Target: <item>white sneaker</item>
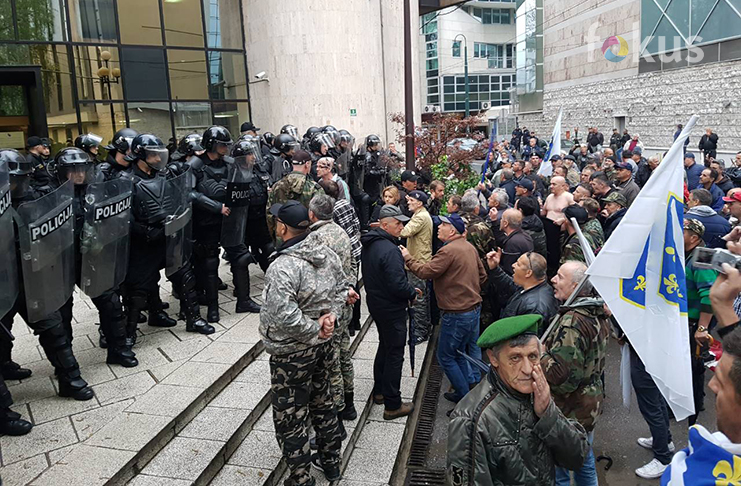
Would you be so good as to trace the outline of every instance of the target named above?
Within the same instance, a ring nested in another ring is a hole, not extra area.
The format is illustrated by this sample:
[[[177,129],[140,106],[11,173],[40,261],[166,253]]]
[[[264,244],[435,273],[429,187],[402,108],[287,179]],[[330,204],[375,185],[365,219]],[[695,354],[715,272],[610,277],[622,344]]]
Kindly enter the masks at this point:
[[[637,441],[638,445],[644,448],[648,449],[652,449],[653,447],[653,439],[654,438],[651,437],[647,438],[638,438]],[[668,447],[670,452],[673,453],[675,452],[675,446],[673,442],[673,441],[669,443]]]
[[[638,476],[647,479],[656,479],[661,477],[668,466],[663,464],[657,459],[654,458],[652,461],[640,468],[636,469],[635,473]]]

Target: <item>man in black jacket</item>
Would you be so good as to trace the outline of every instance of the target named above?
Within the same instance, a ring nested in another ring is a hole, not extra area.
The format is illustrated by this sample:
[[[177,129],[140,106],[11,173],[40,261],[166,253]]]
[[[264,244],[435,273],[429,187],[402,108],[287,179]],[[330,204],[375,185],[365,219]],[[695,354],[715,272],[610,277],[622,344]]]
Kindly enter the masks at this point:
[[[547,263],[544,257],[532,251],[523,254],[513,265],[513,274],[511,278],[499,267],[503,252],[499,251],[487,253],[487,263],[490,269],[489,276],[490,293],[495,293],[500,301],[507,301],[500,315],[500,319],[515,316],[527,314],[537,314],[542,316],[542,328],[538,329],[539,336],[544,332],[551,319],[558,312],[559,304],[554,295],[553,289],[547,282]]]
[[[627,202],[624,196],[617,192],[613,192],[603,198],[604,208],[601,213],[601,215],[604,219],[603,227],[606,241],[617,227],[627,211]]]
[[[361,237],[362,251],[362,271],[367,298],[368,309],[378,329],[379,337],[379,344],[374,363],[374,382],[373,399],[376,404],[385,404],[384,419],[390,420],[410,414],[414,408],[413,403],[401,403],[400,383],[406,338],[407,305],[422,293],[410,285],[404,267],[404,261],[398,247],[400,234],[403,228],[403,223],[409,220],[398,207],[384,204],[379,214],[379,227],[371,230]]]
[[[706,168],[708,165],[707,158],[710,157],[717,158],[717,150],[718,134],[713,133],[712,129],[708,128],[698,144],[698,148],[702,151],[705,157],[706,161]]]
[[[532,239],[529,235],[522,230],[522,224],[523,216],[521,212],[516,209],[507,209],[503,214],[500,221],[500,229],[506,236],[503,241],[502,246],[503,253],[501,265],[503,271],[509,275],[513,274],[513,264],[519,259],[522,254],[533,251],[534,247]]]

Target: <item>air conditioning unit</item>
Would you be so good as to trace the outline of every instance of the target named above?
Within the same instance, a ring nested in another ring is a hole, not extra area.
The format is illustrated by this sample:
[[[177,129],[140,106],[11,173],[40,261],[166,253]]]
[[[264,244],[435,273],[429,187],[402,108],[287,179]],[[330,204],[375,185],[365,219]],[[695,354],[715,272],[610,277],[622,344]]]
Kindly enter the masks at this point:
[[[481,109],[482,111],[489,110],[491,107],[491,103],[487,101],[483,102],[481,102]]]
[[[440,107],[436,105],[426,105],[424,108],[424,112],[427,113],[435,113],[440,112]]]

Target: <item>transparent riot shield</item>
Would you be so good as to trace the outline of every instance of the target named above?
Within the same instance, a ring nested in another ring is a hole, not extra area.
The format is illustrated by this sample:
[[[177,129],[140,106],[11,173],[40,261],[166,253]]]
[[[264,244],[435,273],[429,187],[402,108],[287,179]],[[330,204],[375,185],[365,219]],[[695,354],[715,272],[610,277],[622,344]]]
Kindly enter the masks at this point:
[[[68,181],[55,191],[38,199],[20,205],[17,210],[19,222],[18,226],[21,254],[21,266],[29,321],[36,322],[56,311],[67,301],[72,294],[75,283],[74,214],[73,206],[74,186],[73,181]]]
[[[221,244],[225,249],[243,244],[247,221],[250,199],[250,185],[255,174],[253,170],[255,159],[253,155],[234,157],[234,166],[230,174],[227,184],[227,197],[226,204],[230,209],[230,214],[223,217],[221,239]]]
[[[192,228],[191,224],[192,212],[190,194],[193,184],[190,168],[176,177],[167,180],[167,194],[166,199],[173,209],[163,225],[166,238],[166,273],[168,277],[180,270],[189,258],[192,246],[190,241]]]
[[[4,316],[13,306],[19,293],[19,278],[17,264],[14,227],[12,219],[12,209],[8,167],[5,162],[0,162],[0,283],[0,317]]]
[[[83,292],[92,298],[98,297],[104,292],[119,286],[126,277],[129,255],[129,235],[131,215],[132,191],[132,182],[128,179],[120,178],[105,182],[88,185],[84,203],[85,214],[81,245],[82,265],[80,285]]]

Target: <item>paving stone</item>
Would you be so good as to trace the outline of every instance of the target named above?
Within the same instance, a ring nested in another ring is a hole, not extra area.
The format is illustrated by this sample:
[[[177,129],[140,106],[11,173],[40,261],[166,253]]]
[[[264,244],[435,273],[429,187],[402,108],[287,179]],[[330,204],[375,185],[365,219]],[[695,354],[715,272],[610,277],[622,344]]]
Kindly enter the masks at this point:
[[[138,452],[163,429],[172,421],[170,417],[123,412],[93,435],[85,443],[90,445]]]
[[[14,343],[12,354],[13,361],[25,367],[26,364],[41,360],[46,356],[43,353],[39,351],[38,340],[38,336],[31,335],[30,338],[27,338],[24,343]],[[14,327],[13,332],[16,332]]]
[[[196,387],[205,389],[226,373],[230,365],[218,363],[201,363],[188,361],[172,373],[161,383],[171,385]]]
[[[261,384],[270,387],[271,377],[269,363],[268,361],[258,359],[249,364],[235,379],[234,381],[240,382]],[[264,352],[260,354],[268,354]]]
[[[99,403],[95,399],[83,401],[80,401],[69,398],[64,398],[55,396],[30,402],[29,405],[35,424],[40,424],[71,415],[100,407]]]
[[[46,376],[40,377],[32,377],[17,384],[8,387],[13,399],[14,405],[19,406],[29,402],[51,397],[56,395],[56,391],[52,383],[52,379]]]
[[[107,382],[117,379],[110,368],[105,362],[105,357],[100,362],[92,364],[81,365],[81,370],[82,376],[90,386],[98,385]]]
[[[353,365],[355,374],[355,378],[360,379],[373,379],[373,361],[369,360],[353,360]]]
[[[225,465],[221,470],[214,478],[209,486],[232,486],[236,485],[255,486],[262,486],[270,475],[272,471],[267,469],[261,469],[241,466]]]
[[[230,329],[236,325],[244,322],[248,324],[251,319],[251,314],[232,314],[227,316],[222,316],[220,323],[223,326],[227,329]]]
[[[160,477],[140,474],[126,484],[129,486],[192,486],[192,481]]]
[[[245,343],[223,342],[214,342],[207,347],[191,359],[195,362],[212,363],[221,363],[231,365],[235,363],[251,350],[254,345]]]
[[[93,386],[93,388],[102,406],[103,405],[142,395],[155,385],[154,379],[146,371],[142,371],[136,374]]]
[[[176,361],[184,359],[190,359],[201,351],[212,342],[207,337],[200,335],[196,337],[183,342],[176,339],[172,342],[159,346],[159,349],[172,361]]]
[[[55,464],[31,484],[35,486],[77,486],[81,485],[90,486],[103,485],[129,461],[134,457],[135,452],[96,447],[81,444],[61,461]]]
[[[48,452],[49,461],[51,465],[53,465],[63,459],[69,454],[74,451],[78,444],[74,444],[52,451]]]
[[[261,387],[252,383],[233,382],[228,385],[211,401],[209,405],[215,407],[234,408],[247,409],[251,410],[255,408],[259,402],[269,390],[269,387]]]
[[[246,419],[250,413],[250,410],[244,409],[236,409],[222,408],[207,406],[177,435],[183,437],[214,440],[227,442]]]
[[[54,421],[35,426],[29,434],[18,437],[4,436],[0,437],[0,447],[2,451],[3,461],[5,465],[29,458],[33,456],[73,444],[79,442],[69,418],[65,417]]]
[[[103,427],[121,414],[125,408],[134,403],[134,399],[129,399],[117,402],[92,410],[74,415],[70,418],[80,440],[85,441]]]
[[[418,379],[415,377],[402,376],[400,390],[402,399],[407,400],[412,400],[414,396],[416,390]]]
[[[46,457],[42,454],[40,454],[25,460],[11,464],[2,468],[3,486],[25,486],[34,478],[49,467]]]
[[[45,357],[44,359],[30,363],[23,364],[24,368],[29,368],[32,372],[32,377],[28,380],[23,381],[30,381],[35,379],[48,378],[54,376],[54,369]],[[12,383],[8,380],[8,384]]]
[[[152,368],[149,371],[155,378],[158,382],[162,382],[165,378],[175,371],[181,366],[187,362],[187,360],[177,360],[179,361],[169,362],[166,364]]]
[[[258,323],[245,320],[232,327],[220,338],[219,342],[233,342],[255,344],[261,340],[258,328]]]
[[[344,479],[362,482],[363,484],[383,482],[387,482],[392,474],[393,468],[398,450],[389,448],[381,450],[363,449],[354,449],[343,475]]]
[[[170,363],[160,351],[155,346],[145,347],[137,346],[134,350],[139,364],[137,367],[127,368],[120,366],[111,366],[111,368],[116,377],[120,378],[134,374],[143,370],[150,370]]]
[[[258,420],[253,427],[253,429],[258,430],[266,431],[270,432],[274,434],[275,430],[272,412],[272,408],[268,408],[261,416]],[[345,423],[348,424],[347,420]]]
[[[229,460],[227,464],[266,469],[272,470],[278,463],[282,457],[282,453],[279,447],[274,433],[258,430],[253,430],[244,440]]]
[[[363,340],[358,347],[356,351],[353,356],[353,359],[374,360],[378,349],[378,343],[368,342]]]
[[[130,412],[171,417],[175,417],[188,407],[204,390],[198,388],[181,386],[158,384],[145,394],[137,398],[134,404],[128,407],[125,411]]]
[[[144,474],[178,479],[195,480],[212,460],[220,451],[223,446],[222,442],[188,438],[176,437],[146,465],[142,472]]]
[[[369,421],[363,428],[356,444],[356,448],[363,449],[377,449],[389,448],[398,449],[405,431],[405,424],[394,421],[379,422]]]

